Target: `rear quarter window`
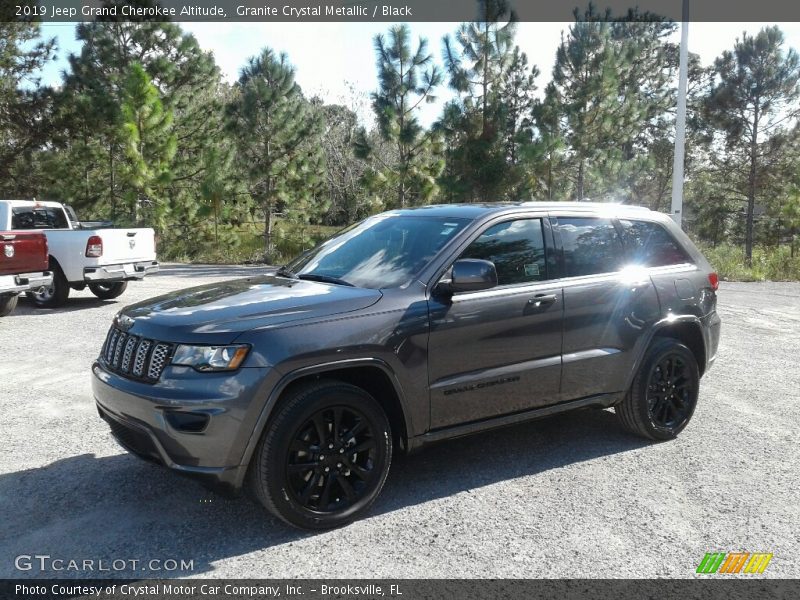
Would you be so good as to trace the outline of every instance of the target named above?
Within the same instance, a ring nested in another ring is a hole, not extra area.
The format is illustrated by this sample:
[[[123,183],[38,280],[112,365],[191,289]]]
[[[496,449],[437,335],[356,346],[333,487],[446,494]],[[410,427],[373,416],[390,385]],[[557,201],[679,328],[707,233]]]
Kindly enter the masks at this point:
[[[691,259],[684,249],[679,245],[664,227],[659,224],[650,222],[630,220],[621,220],[624,241],[629,254],[636,265],[647,267],[656,267],[692,263]]]
[[[585,217],[558,217],[557,221],[563,249],[564,267],[568,277],[583,276],[616,272],[624,266],[625,260],[624,247],[617,231],[610,219]]]

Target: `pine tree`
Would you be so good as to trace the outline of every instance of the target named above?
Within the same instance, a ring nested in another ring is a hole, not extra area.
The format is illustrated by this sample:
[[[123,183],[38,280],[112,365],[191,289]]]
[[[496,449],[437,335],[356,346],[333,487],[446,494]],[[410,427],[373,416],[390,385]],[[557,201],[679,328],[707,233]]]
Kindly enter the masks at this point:
[[[389,30],[388,39],[382,34],[375,35],[374,42],[380,88],[372,94],[372,106],[377,119],[379,132],[384,141],[396,150],[386,158],[375,152],[375,145],[363,130],[356,141],[357,156],[375,161],[377,168],[367,170],[364,182],[373,190],[393,195],[397,207],[428,202],[438,194],[437,178],[443,167],[443,162],[438,156],[438,142],[434,132],[425,130],[418,122],[417,114],[421,103],[435,101],[434,90],[441,82],[441,73],[432,63],[432,56],[428,52],[426,39],[420,38],[415,51],[412,46],[410,28],[406,25],[396,25]]]
[[[725,178],[729,186],[746,198],[745,259],[750,265],[754,240],[754,216],[756,201],[760,196],[767,176],[768,166],[780,149],[778,142],[788,123],[800,114],[797,101],[800,96],[800,60],[795,50],[784,51],[784,37],[778,26],[764,28],[754,36],[745,34],[737,40],[732,51],[726,51],[714,63],[716,80],[707,99],[707,115],[724,143],[726,155],[725,165],[720,165],[720,176]]]
[[[74,202],[86,212],[100,216],[116,218],[125,202],[125,191],[120,185],[120,169],[125,158],[121,124],[122,93],[130,65],[139,63],[158,90],[164,110],[174,115],[172,128],[176,139],[176,151],[172,163],[172,177],[166,193],[167,203],[174,218],[182,220],[196,216],[206,162],[202,158],[209,149],[222,142],[223,116],[221,99],[224,89],[212,55],[201,50],[194,37],[183,32],[178,25],[166,22],[134,22],[97,21],[78,24],[75,34],[83,44],[80,52],[69,57],[70,65],[58,101],[60,120],[56,147],[63,157],[52,157],[59,166],[51,187],[62,198]],[[171,240],[199,228],[202,224],[195,218],[189,227],[168,229],[164,232]]]
[[[124,159],[120,169],[120,183],[125,191],[125,198],[132,222],[141,226],[143,208],[151,217],[148,221],[159,230],[163,229],[168,208],[164,192],[172,177],[171,164],[176,152],[176,139],[172,130],[173,120],[172,112],[164,109],[158,91],[141,65],[132,62],[121,90],[121,120],[119,137],[123,150]]]
[[[532,199],[539,190],[533,162],[538,158],[533,144],[534,128],[534,109],[536,105],[536,86],[535,81],[539,74],[537,66],[529,66],[527,55],[515,46],[511,61],[503,77],[500,96],[503,124],[502,138],[504,143],[506,164],[506,185],[505,198],[512,200]]]
[[[503,109],[505,123],[504,134],[507,160],[512,165],[517,165],[521,158],[520,148],[531,143],[533,122],[532,117],[536,99],[535,94],[537,88],[535,82],[540,70],[535,66],[529,66],[527,56],[517,45],[514,49],[509,66],[503,76],[500,97],[501,105]]]
[[[505,73],[513,59],[513,42],[516,29],[516,17],[507,0],[478,0],[479,21],[461,24],[455,36],[455,42],[459,47],[458,51],[449,35],[443,38],[445,64],[450,77],[450,87],[463,96],[465,112],[480,114],[480,137],[488,138],[495,134],[498,125],[496,120],[499,115],[499,97]]]
[[[507,156],[508,149],[508,115],[502,94],[508,83],[508,71],[515,59],[522,60],[513,44],[516,27],[516,17],[507,0],[478,0],[478,21],[461,24],[453,38],[446,35],[443,39],[443,56],[451,88],[458,93],[458,101],[449,105],[440,128],[450,133],[448,158],[456,167],[452,180],[472,200],[504,199],[509,194],[513,195],[517,182]]]
[[[235,90],[236,95],[227,107],[228,129],[234,139],[239,162],[247,166],[247,176],[251,195],[258,203],[264,214],[264,242],[266,259],[270,259],[273,253],[273,225],[275,213],[279,210],[307,219],[318,210],[318,187],[321,183],[322,157],[319,146],[322,123],[320,116],[305,99],[294,77],[294,71],[285,54],[278,55],[266,47],[259,55],[250,58],[242,71]]]
[[[52,97],[50,90],[40,88],[38,74],[43,66],[53,58],[54,40],[39,40],[39,23],[18,22],[9,17],[8,22],[0,22],[0,196],[7,194],[13,196],[36,192],[36,183],[30,180],[30,165],[31,153],[47,140]],[[22,88],[25,81],[34,88]]]
[[[561,114],[561,130],[568,148],[569,176],[573,183],[573,197],[579,201],[590,195],[625,198],[628,193],[626,181],[647,157],[647,149],[656,123],[669,104],[669,85],[675,65],[666,59],[665,39],[675,26],[647,13],[630,12],[624,19],[614,20],[609,11],[601,14],[591,5],[583,14],[575,11],[575,21],[558,48],[550,93]]]
[[[555,88],[551,82],[545,90],[544,98],[536,102],[532,110],[532,118],[534,126],[534,142],[528,149],[528,162],[531,166],[535,183],[535,191],[542,199],[553,200],[566,198],[565,177],[560,176],[564,159],[564,148],[565,144],[560,121],[561,116]]]

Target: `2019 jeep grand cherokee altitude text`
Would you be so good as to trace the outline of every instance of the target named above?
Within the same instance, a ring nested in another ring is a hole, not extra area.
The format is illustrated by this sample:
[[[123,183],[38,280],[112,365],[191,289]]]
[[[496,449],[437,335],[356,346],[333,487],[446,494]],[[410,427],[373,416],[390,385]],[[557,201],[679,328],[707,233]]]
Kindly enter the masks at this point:
[[[246,481],[266,507],[288,523],[307,528],[333,527],[356,519],[375,501],[386,479],[393,449],[413,450],[435,441],[579,407],[613,407],[625,429],[656,440],[672,439],[688,424],[698,399],[699,380],[716,356],[721,321],[716,312],[717,275],[683,232],[665,215],[638,208],[582,203],[435,206],[383,213],[349,228],[273,274],[190,288],[127,307],[117,315],[93,369],[93,389],[99,411],[123,446],[141,456],[237,491]]]

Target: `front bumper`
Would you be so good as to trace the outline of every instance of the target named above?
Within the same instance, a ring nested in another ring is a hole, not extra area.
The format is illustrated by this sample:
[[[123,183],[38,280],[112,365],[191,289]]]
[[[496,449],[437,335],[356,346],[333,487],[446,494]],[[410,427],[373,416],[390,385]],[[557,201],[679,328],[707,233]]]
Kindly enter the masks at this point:
[[[17,293],[35,290],[42,287],[51,285],[53,277],[51,272],[48,271],[44,272],[27,273],[12,275],[0,276],[0,294]]]
[[[187,367],[167,366],[159,383],[151,384],[130,380],[106,370],[99,361],[92,365],[92,387],[99,414],[110,425],[112,434],[125,449],[142,458],[165,466],[175,471],[198,478],[206,485],[234,493],[241,487],[246,471],[245,449],[254,431],[256,422],[267,396],[273,372],[265,368],[243,368],[231,374],[198,373]]]
[[[159,272],[159,263],[156,261],[141,261],[143,262],[128,263],[84,268],[84,280],[90,283],[100,281],[121,281],[141,279],[148,275]]]

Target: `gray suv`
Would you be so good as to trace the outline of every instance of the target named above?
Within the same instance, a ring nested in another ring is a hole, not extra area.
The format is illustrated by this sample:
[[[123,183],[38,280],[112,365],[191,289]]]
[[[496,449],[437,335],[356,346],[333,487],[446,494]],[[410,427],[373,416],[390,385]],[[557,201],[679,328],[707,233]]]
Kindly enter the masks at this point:
[[[350,227],[276,272],[183,290],[124,308],[116,317],[93,369],[93,390],[99,412],[126,450],[233,492],[247,484],[268,510],[293,526],[318,529],[342,525],[364,514],[381,492],[394,450],[414,451],[430,443],[574,409],[613,407],[625,429],[654,440],[672,439],[688,424],[697,403],[700,379],[716,357],[720,328],[716,307],[717,275],[689,239],[667,216],[641,208],[591,203],[531,203],[434,206],[382,213]]]

